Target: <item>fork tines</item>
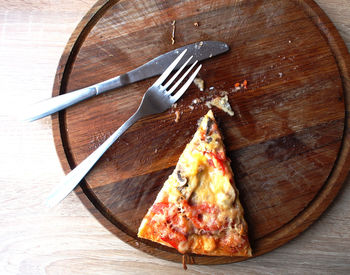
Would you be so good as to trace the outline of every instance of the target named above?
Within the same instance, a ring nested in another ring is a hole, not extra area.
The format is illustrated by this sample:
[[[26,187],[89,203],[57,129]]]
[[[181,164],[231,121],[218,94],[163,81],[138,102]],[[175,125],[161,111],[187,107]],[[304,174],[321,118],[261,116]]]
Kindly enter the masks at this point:
[[[185,49],[170,65],[158,79],[154,84],[155,85],[160,85],[163,83],[173,70],[183,57],[187,51],[187,49]],[[201,68],[202,65],[199,65],[196,69],[184,84],[172,97],[172,101],[175,102],[180,98],[190,85],[191,84]],[[167,95],[172,95],[176,89],[182,82],[185,78],[191,71],[198,62],[198,60],[196,60],[178,80],[171,88],[164,93]],[[167,84],[162,85],[164,90],[166,90],[175,80],[187,65],[193,57],[194,56],[190,56],[187,60],[176,73],[172,76],[170,80],[165,83]]]

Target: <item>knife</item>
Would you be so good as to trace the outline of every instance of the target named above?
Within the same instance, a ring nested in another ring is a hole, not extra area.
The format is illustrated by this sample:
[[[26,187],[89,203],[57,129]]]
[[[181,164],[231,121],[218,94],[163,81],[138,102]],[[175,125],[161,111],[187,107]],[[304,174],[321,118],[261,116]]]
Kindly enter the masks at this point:
[[[32,105],[25,111],[24,120],[29,121],[34,121],[57,112],[81,101],[108,91],[142,80],[158,75],[162,74],[169,65],[176,57],[181,52],[187,48],[187,52],[184,59],[185,60],[193,54],[192,62],[187,63],[190,65],[196,60],[201,61],[223,53],[229,50],[229,47],[226,43],[217,41],[200,41],[202,42],[193,43],[171,51],[161,55],[133,70],[121,75],[99,83],[74,91],[38,102]],[[182,64],[177,65],[176,69],[180,68]]]

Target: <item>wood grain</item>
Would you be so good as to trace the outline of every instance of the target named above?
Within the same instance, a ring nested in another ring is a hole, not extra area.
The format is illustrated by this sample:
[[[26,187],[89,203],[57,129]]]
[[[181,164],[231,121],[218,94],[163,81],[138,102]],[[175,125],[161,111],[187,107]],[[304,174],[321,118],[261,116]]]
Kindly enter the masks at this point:
[[[175,108],[182,113],[180,122],[174,123],[174,108],[162,114],[143,119],[128,130],[105,155],[90,173],[83,185],[84,192],[105,217],[119,229],[116,234],[125,241],[153,255],[180,262],[182,257],[174,251],[136,238],[137,228],[164,181],[171,172],[179,156],[195,129],[197,120],[207,111],[204,102],[191,110],[187,107],[197,98],[215,96],[227,90],[237,115],[232,119],[220,111],[215,111],[223,129],[228,151],[231,157],[250,229],[250,237],[256,256],[280,246],[300,233],[320,215],[336,195],[349,170],[346,164],[349,159],[348,132],[343,130],[350,123],[344,115],[349,106],[345,99],[350,91],[348,70],[350,59],[345,45],[324,13],[311,1],[221,1],[214,4],[210,1],[188,1],[164,5],[157,1],[138,2],[124,1],[109,2],[99,1],[83,20],[68,44],[59,66],[53,94],[58,95],[123,73],[166,51],[204,39],[225,41],[232,48],[229,53],[204,62],[205,69],[200,73],[208,87],[203,94],[192,86]],[[96,148],[135,111],[145,90],[153,80],[148,80],[119,89],[70,108],[54,118],[53,127],[59,156],[65,167],[73,168]],[[196,263],[209,264],[239,261],[243,258],[207,257],[194,257]],[[249,90],[237,92],[233,89],[233,79],[237,82],[248,79]],[[171,23],[176,18],[176,45],[169,42]],[[193,22],[200,22],[200,27],[193,26]]]
[[[2,274],[64,274],[68,273],[83,274],[163,273],[176,274],[182,273],[180,264],[173,263],[155,258],[139,251],[121,241],[112,234],[114,228],[101,226],[75,195],[71,194],[64,202],[51,212],[43,211],[40,204],[47,194],[63,175],[54,149],[49,118],[31,124],[23,123],[5,113],[18,110],[15,106],[23,105],[51,96],[51,88],[57,64],[64,46],[77,24],[95,1],[61,1],[57,2],[47,1],[12,1],[8,3],[0,3],[1,55],[0,72],[3,90],[12,92],[3,94],[1,108],[0,139],[1,137],[0,179],[2,190],[0,194],[1,223],[0,230],[0,269]],[[349,216],[350,195],[347,183],[333,203],[315,224],[297,238],[287,244],[272,252],[244,262],[226,265],[206,266],[190,266],[188,272],[195,274],[225,274],[234,272],[238,274],[281,274],[288,270],[292,273],[305,274],[348,274],[350,268],[348,260],[350,255]],[[347,1],[341,0],[324,1],[318,0],[319,4],[335,24],[346,43],[349,47],[349,25],[350,11]]]

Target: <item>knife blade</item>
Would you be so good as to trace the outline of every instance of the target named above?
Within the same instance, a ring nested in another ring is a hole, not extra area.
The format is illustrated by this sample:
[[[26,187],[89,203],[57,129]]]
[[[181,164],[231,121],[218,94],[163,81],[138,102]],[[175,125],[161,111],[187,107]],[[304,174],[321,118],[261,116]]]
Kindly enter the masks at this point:
[[[187,49],[186,57],[193,55],[192,61],[187,65],[191,65],[196,60],[201,61],[221,54],[229,50],[229,47],[226,43],[218,41],[202,41],[178,48],[159,56],[133,70],[121,75],[93,85],[61,95],[44,100],[34,104],[24,111],[23,118],[27,121],[34,121],[52,114],[77,103],[81,101],[108,91],[161,74],[169,65],[183,50]],[[180,68],[182,64],[177,65],[176,69]]]

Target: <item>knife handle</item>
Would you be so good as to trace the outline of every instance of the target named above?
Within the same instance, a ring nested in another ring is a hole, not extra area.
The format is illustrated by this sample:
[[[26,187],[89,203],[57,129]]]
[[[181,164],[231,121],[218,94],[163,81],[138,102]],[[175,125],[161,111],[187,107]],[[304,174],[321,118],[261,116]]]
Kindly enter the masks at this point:
[[[115,88],[122,86],[122,84],[120,80],[120,76],[114,78],[91,86],[77,90],[64,94],[47,99],[34,104],[25,109],[22,114],[22,118],[27,121],[34,121],[36,120],[52,114],[84,100]]]
[[[112,144],[132,125],[138,120],[144,116],[141,112],[137,111],[117,130],[101,145],[91,154],[63,178],[57,186],[53,190],[45,201],[44,205],[51,208],[58,204],[62,200],[73,190],[91,169],[94,165]]]
[[[36,120],[52,114],[81,101],[96,95],[96,88],[92,86],[71,92],[44,100],[36,103],[30,106],[23,112],[22,117],[27,121],[34,121]]]

